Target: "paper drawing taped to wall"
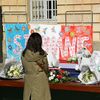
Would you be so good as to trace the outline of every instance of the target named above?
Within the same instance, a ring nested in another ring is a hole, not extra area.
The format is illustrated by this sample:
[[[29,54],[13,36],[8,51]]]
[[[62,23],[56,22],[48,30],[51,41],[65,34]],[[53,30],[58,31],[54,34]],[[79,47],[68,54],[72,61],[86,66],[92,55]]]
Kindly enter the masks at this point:
[[[29,36],[29,32],[28,25],[26,24],[5,24],[5,28],[6,38],[6,45],[7,59],[16,59],[17,61],[20,60],[21,53],[24,48],[25,48],[26,44],[26,42]]]
[[[18,60],[20,60],[21,53],[24,48],[25,48],[27,40],[30,37],[28,36],[34,32],[38,32],[42,36],[43,42],[43,48],[48,54],[49,67],[50,66],[57,66],[59,62],[60,63],[66,63],[69,57],[73,57],[79,51],[84,47],[85,47],[92,53],[93,50],[92,45],[92,26],[67,26],[67,27],[63,25],[53,25],[35,24],[5,24],[6,41],[7,57],[8,58],[12,58],[12,57]]]
[[[29,31],[31,35],[32,32],[36,32],[40,33],[43,39],[43,46],[44,50],[46,50],[48,54],[49,66],[57,66],[58,63],[66,63],[66,62],[68,58],[73,56],[80,50],[84,47],[85,47],[91,52],[93,51],[92,44],[92,26],[69,26],[67,27],[63,25],[45,25],[37,24],[39,25],[30,24],[30,29]]]

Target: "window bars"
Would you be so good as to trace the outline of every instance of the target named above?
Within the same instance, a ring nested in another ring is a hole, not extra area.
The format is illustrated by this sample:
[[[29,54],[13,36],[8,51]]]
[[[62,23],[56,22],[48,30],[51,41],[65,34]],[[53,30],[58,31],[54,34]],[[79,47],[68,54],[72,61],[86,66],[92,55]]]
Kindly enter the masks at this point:
[[[31,21],[37,21],[35,22],[40,21],[55,21],[56,20],[57,12],[57,0],[30,0],[30,9]]]

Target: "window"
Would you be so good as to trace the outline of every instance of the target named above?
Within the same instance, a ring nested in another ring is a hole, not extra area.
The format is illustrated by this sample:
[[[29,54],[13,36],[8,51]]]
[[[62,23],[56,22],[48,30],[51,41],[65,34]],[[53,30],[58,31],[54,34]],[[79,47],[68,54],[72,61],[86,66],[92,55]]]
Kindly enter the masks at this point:
[[[34,22],[38,21],[36,22],[41,21],[56,21],[57,11],[57,0],[30,0],[30,9],[31,21],[36,21]]]

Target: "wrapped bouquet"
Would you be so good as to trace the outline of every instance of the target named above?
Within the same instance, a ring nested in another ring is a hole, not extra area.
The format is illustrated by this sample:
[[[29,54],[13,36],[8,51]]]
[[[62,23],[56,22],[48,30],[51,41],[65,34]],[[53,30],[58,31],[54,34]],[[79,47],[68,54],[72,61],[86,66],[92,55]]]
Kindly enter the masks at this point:
[[[22,64],[17,62],[12,62],[14,63],[6,64],[6,65],[4,69],[4,73],[7,78],[17,79],[18,78],[22,78],[23,76],[23,69]]]
[[[24,78],[24,72],[21,62],[12,61],[7,63],[6,63],[4,67],[2,69],[0,73],[0,77],[2,78],[9,79],[17,79]]]
[[[49,76],[48,74],[49,80],[49,82],[52,83],[62,83],[70,81],[75,81],[76,79],[69,76],[70,73],[66,70],[64,70],[60,68],[50,68],[49,71]]]

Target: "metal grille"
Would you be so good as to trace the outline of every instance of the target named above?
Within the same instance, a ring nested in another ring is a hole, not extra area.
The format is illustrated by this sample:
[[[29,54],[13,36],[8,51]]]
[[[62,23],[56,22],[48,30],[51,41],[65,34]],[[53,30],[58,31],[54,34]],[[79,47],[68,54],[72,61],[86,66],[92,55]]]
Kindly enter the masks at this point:
[[[57,0],[30,0],[30,9],[31,21],[56,21],[57,11]]]

